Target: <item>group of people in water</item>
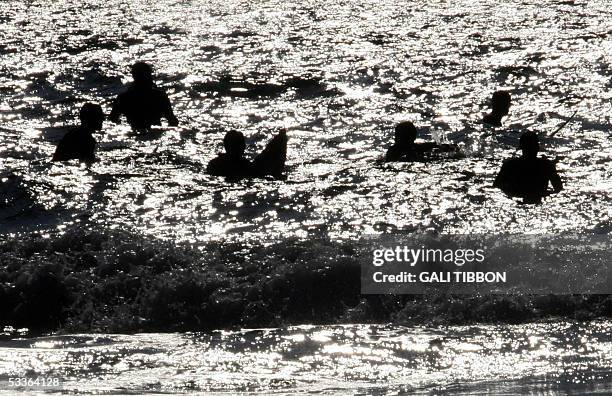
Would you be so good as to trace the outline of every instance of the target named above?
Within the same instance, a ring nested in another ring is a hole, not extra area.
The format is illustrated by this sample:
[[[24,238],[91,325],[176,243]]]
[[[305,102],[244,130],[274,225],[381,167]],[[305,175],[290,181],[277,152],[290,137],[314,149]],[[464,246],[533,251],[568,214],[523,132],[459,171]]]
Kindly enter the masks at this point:
[[[155,86],[152,67],[144,62],[137,62],[131,68],[132,82],[125,92],[119,94],[113,103],[111,112],[108,118],[115,123],[120,123],[123,116],[133,130],[139,132],[149,131],[153,125],[161,125],[161,120],[166,119],[169,126],[178,126],[178,120],[173,111],[171,103],[166,93]],[[246,146],[244,134],[237,131],[229,131],[222,142],[226,151],[210,161],[206,169],[209,174],[234,179],[271,176],[281,178],[285,168],[287,140],[286,132],[282,131],[273,138],[259,155],[251,162],[244,155]],[[75,159],[85,162],[94,162],[96,141],[93,137],[94,132],[101,130],[105,115],[100,105],[86,102],[79,111],[80,125],[65,135],[60,141],[53,156],[53,161],[66,161]]]
[[[535,132],[524,132],[518,142],[523,155],[504,162],[494,182],[495,186],[511,197],[521,197],[525,203],[540,203],[543,197],[561,191],[562,183],[553,161],[538,157],[540,146],[538,136]],[[120,123],[123,116],[136,132],[147,132],[155,125],[160,125],[163,117],[170,126],[177,126],[179,122],[172,109],[171,103],[166,93],[155,85],[152,66],[144,62],[137,62],[131,68],[132,84],[114,100],[109,118],[113,123]],[[288,138],[284,130],[271,139],[262,152],[250,162],[245,156],[246,143],[244,135],[238,131],[230,131],[224,136],[223,143],[225,151],[209,162],[206,169],[209,174],[234,179],[271,176],[275,178],[282,178],[285,168]],[[66,134],[60,141],[53,156],[53,161],[65,161],[75,159],[86,162],[94,162],[96,142],[92,134],[101,130],[105,116],[101,105],[86,102],[79,111],[80,125]],[[412,162],[425,161],[441,154],[455,158],[462,156],[459,146],[452,144],[439,144],[435,142],[415,143],[418,133],[414,123],[406,121],[395,126],[395,142],[386,152],[384,160],[389,162],[396,161]],[[498,90],[493,95],[491,103],[492,111],[484,116],[483,122],[493,126],[501,126],[503,117],[508,114],[511,102],[510,93]]]

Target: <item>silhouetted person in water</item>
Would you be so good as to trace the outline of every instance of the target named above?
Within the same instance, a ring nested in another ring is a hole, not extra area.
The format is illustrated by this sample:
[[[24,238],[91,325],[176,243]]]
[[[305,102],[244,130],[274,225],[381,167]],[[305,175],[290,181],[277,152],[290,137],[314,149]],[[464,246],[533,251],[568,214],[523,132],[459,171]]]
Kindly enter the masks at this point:
[[[241,132],[235,131],[226,132],[223,143],[226,152],[220,154],[209,162],[207,166],[207,173],[217,176],[224,176],[230,178],[235,178],[248,177],[252,176],[253,170],[252,163],[244,157],[246,145],[244,136]]]
[[[424,161],[427,153],[430,153],[434,151],[459,153],[458,146],[449,144],[438,144],[434,142],[415,143],[417,132],[416,128],[412,122],[406,121],[398,124],[395,128],[395,142],[387,151],[385,157],[385,161],[389,162],[400,161],[408,162],[419,161]]]
[[[485,115],[483,119],[483,123],[495,126],[502,126],[502,118],[509,113],[509,109],[511,105],[511,97],[509,93],[505,91],[496,91],[493,95],[491,101],[491,105],[492,109],[491,113]]]
[[[85,103],[79,111],[80,126],[66,133],[57,145],[56,150],[52,158],[53,161],[66,161],[76,159],[85,162],[95,162],[95,153],[96,141],[91,134],[102,129],[104,118],[104,114],[100,105],[89,103]]]
[[[526,132],[520,137],[519,146],[522,151],[522,156],[518,158],[513,158],[504,162],[499,173],[494,182],[494,186],[500,188],[503,192],[512,197],[518,197],[523,198],[523,203],[541,203],[543,197],[561,191],[563,187],[561,180],[556,170],[555,163],[549,159],[536,157],[540,149],[539,140],[537,134],[533,132]],[[552,184],[553,190],[548,190],[549,183]]]
[[[286,156],[287,139],[286,132],[282,131],[271,139],[262,152],[251,162],[244,157],[246,145],[244,136],[241,132],[235,131],[230,131],[224,136],[223,143],[226,153],[221,153],[215,158],[211,160],[207,166],[207,173],[217,176],[222,176],[232,179],[237,179],[249,177],[262,177],[270,175],[276,178],[281,178],[284,171]]]
[[[120,123],[120,118],[123,114],[134,131],[149,131],[152,125],[161,125],[161,119],[166,118],[170,126],[178,126],[178,121],[173,112],[171,104],[168,97],[165,92],[157,88],[153,81],[153,71],[151,66],[144,62],[137,62],[131,68],[131,73],[133,78],[133,82],[126,92],[119,95],[114,102],[109,118],[113,123]]]

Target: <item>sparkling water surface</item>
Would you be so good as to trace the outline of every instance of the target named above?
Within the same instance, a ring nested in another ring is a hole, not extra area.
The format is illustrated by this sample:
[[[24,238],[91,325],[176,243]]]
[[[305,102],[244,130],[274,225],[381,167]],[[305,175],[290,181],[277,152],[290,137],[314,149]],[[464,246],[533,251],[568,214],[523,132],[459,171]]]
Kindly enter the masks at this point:
[[[79,224],[132,230],[157,238],[205,244],[214,239],[259,244],[271,239],[325,237],[349,239],[369,234],[423,230],[445,233],[511,233],[610,232],[612,222],[610,113],[612,12],[606,0],[496,2],[492,1],[237,1],[30,1],[4,0],[0,12],[0,229],[3,234],[34,231],[54,234]],[[382,325],[312,326],[204,334],[66,335],[37,338],[3,338],[0,350],[0,389],[13,376],[57,375],[65,378],[65,386],[83,393],[134,393],[199,391],[351,394],[355,393],[430,392],[612,392],[610,322],[579,324],[556,322],[512,326],[484,325],[449,328],[409,328]],[[168,92],[182,126],[175,128],[162,127],[148,135],[132,135],[127,126],[108,123],[97,136],[99,161],[88,169],[72,164],[54,164],[49,161],[55,146],[85,101],[100,102],[108,112],[113,99],[129,81],[129,64],[142,59],[155,65],[158,84]],[[513,156],[520,131],[539,131],[546,156],[556,159],[566,189],[540,206],[521,206],[490,187],[503,158]],[[245,132],[251,156],[280,128],[289,129],[288,181],[256,180],[231,184],[205,174],[206,163],[220,151],[221,138],[231,128]],[[459,143],[467,155],[464,160],[384,165],[378,161],[391,141],[395,122],[414,120],[422,139]],[[504,128],[490,129],[479,124],[493,90],[508,89],[515,100]],[[554,136],[550,136],[573,115],[569,123]]]
[[[260,329],[204,334],[75,335],[16,340],[0,343],[0,385],[9,377],[29,376],[60,377],[64,390],[79,389],[82,393],[217,392],[230,394],[263,392],[280,395],[299,394],[397,394],[402,391],[417,394],[470,394],[488,392],[509,394],[574,392],[609,394],[612,390],[612,323],[603,321],[584,324],[561,322],[519,325],[422,328],[376,325],[322,326],[301,326],[282,329]]]
[[[352,1],[308,2],[195,1],[109,2],[9,1],[3,3],[1,39],[0,116],[2,190],[6,204],[1,208],[7,232],[46,228],[53,231],[81,222],[133,228],[156,236],[195,242],[227,238],[260,241],[266,238],[329,236],[334,238],[423,229],[447,233],[492,232],[554,232],[610,230],[610,132],[611,20],[607,1],[437,2]],[[112,100],[129,80],[129,64],[142,59],[155,65],[159,85],[168,91],[182,125],[178,128],[163,128],[149,135],[132,136],[127,126],[107,123],[98,138],[100,161],[87,170],[73,164],[53,164],[48,161],[66,126],[74,123],[82,101],[100,101],[108,112]],[[490,187],[502,159],[515,154],[518,134],[527,129],[541,132],[546,156],[557,159],[566,190],[538,207],[522,207]],[[246,134],[249,154],[256,153],[279,128],[289,128],[288,182],[252,181],[230,184],[204,173],[206,162],[219,152],[223,134],[233,128]],[[468,155],[464,160],[406,164],[377,164],[392,139],[394,122],[407,119],[415,121],[421,138],[460,143]],[[489,129],[478,124],[492,92],[499,88],[511,91],[514,103],[504,129]],[[553,138],[548,137],[575,112],[574,118]]]

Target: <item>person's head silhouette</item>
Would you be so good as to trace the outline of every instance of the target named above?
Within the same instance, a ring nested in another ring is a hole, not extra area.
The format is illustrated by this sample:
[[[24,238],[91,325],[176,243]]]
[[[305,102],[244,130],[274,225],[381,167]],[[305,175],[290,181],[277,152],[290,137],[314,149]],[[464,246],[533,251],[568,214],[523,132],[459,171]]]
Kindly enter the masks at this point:
[[[246,146],[245,139],[244,135],[238,131],[228,131],[223,140],[223,144],[226,152],[229,157],[233,158],[241,158],[244,154]]]
[[[491,102],[492,112],[501,117],[505,116],[509,113],[509,109],[511,105],[511,97],[509,93],[505,91],[497,91],[493,93]]]
[[[417,136],[417,132],[416,128],[412,122],[408,121],[404,121],[396,125],[395,130],[395,143],[400,146],[408,146],[413,144]]]
[[[136,62],[131,68],[131,72],[135,85],[140,86],[153,86],[153,69],[148,63],[144,62]]]
[[[523,157],[532,159],[537,157],[540,147],[538,135],[535,132],[529,131],[522,134],[519,141],[519,146],[522,151]]]
[[[93,130],[101,130],[103,123],[105,117],[102,109],[100,105],[87,102],[81,108],[79,112],[79,118],[82,126],[88,129]]]

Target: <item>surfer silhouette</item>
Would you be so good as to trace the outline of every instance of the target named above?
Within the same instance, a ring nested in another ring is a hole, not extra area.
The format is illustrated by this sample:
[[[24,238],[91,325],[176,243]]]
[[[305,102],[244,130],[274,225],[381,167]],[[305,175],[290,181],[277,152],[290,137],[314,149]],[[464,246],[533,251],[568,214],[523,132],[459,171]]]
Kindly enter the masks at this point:
[[[502,118],[506,116],[509,112],[509,109],[511,105],[511,97],[509,93],[505,91],[495,91],[492,96],[491,103],[492,111],[488,114],[483,117],[483,123],[488,124],[494,126],[502,126]]]
[[[526,132],[520,137],[519,146],[522,151],[522,156],[518,158],[513,158],[505,161],[502,166],[494,182],[494,186],[500,189],[509,196],[523,198],[523,203],[539,204],[545,196],[560,192],[563,188],[561,180],[557,172],[554,162],[546,158],[538,158],[537,154],[540,148],[539,139],[536,133],[532,132]],[[550,183],[552,186],[552,191],[548,189]]]
[[[152,125],[161,125],[161,119],[165,118],[170,126],[178,126],[178,120],[173,112],[171,104],[167,94],[156,86],[153,80],[153,70],[151,66],[144,62],[137,62],[131,68],[131,73],[133,78],[133,82],[126,91],[118,95],[113,104],[109,119],[115,123],[120,123],[121,116],[125,116],[132,129],[136,131],[149,131]]]
[[[92,135],[94,132],[102,129],[104,118],[104,114],[100,105],[89,103],[85,103],[80,110],[79,114],[80,122],[80,126],[66,133],[57,145],[52,161],[65,161],[77,159],[83,162],[95,162],[95,153],[96,141]]]
[[[244,135],[238,131],[231,131],[226,133],[223,143],[226,152],[220,154],[209,162],[207,166],[207,173],[216,176],[222,176],[231,179],[238,179],[250,177],[264,177],[269,175],[278,179],[282,179],[285,166],[287,143],[288,139],[284,130],[280,132],[270,140],[262,152],[256,156],[252,162],[244,157],[246,146]]]
[[[395,140],[394,144],[388,149],[385,155],[385,161],[390,162],[402,161],[405,162],[426,161],[426,155],[436,152],[459,153],[459,149],[456,145],[448,144],[439,144],[434,142],[416,143],[417,131],[413,123],[409,121],[405,121],[396,125],[394,134]]]

